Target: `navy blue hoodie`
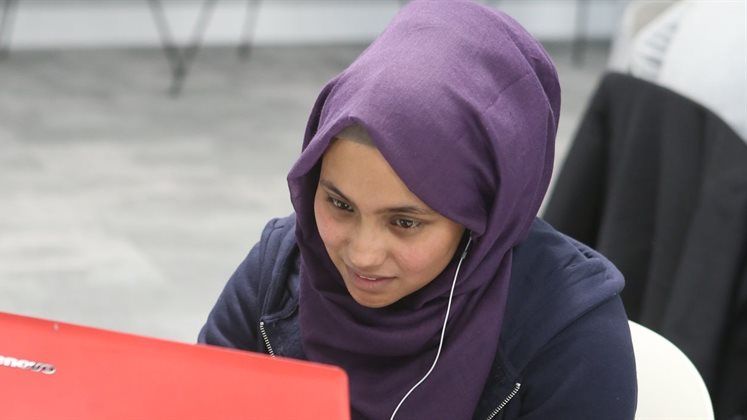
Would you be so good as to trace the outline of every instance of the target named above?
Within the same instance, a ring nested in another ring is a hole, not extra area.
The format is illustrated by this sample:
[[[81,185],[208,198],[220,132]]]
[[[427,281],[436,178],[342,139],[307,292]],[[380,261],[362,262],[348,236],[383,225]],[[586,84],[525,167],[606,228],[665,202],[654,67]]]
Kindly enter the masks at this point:
[[[505,419],[633,419],[636,407],[637,393],[634,355],[626,315],[619,294],[624,284],[621,274],[608,260],[588,247],[563,235],[541,220],[536,218],[526,239],[514,248],[508,300],[497,352],[489,376],[473,418],[482,420]],[[304,359],[298,316],[299,259],[295,236],[295,216],[272,220],[265,228],[261,238],[227,283],[199,336],[200,343],[222,346],[300,359]],[[251,407],[246,413],[251,418]]]

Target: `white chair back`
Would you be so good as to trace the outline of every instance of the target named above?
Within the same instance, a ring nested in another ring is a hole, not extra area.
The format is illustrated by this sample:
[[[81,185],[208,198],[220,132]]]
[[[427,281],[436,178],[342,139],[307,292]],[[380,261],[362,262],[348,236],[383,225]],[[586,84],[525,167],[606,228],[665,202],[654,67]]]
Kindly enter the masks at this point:
[[[638,390],[638,399],[636,420],[660,420],[665,419],[678,420],[691,419],[714,420],[714,415],[709,393],[701,376],[687,356],[672,343],[657,333],[634,322],[629,321],[636,362]]]

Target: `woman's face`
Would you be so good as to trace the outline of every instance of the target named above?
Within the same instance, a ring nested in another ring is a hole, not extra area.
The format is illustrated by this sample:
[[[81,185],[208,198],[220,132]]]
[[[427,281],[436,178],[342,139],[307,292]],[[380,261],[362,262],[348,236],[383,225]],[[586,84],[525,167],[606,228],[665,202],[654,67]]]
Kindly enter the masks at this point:
[[[460,225],[433,211],[410,191],[375,147],[341,137],[333,142],[323,157],[319,184],[315,193],[314,210],[319,232],[329,256],[340,273],[351,296],[362,306],[377,308],[387,306],[427,285],[449,264],[459,244],[464,228]]]

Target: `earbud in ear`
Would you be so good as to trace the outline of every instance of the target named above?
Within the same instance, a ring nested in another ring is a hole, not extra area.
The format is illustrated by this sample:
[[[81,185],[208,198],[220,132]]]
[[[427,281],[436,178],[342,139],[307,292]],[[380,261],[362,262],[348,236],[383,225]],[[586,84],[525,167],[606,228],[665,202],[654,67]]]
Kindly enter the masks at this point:
[[[462,256],[461,257],[462,260],[466,257],[470,247],[472,240],[472,235],[470,231],[469,230],[465,230],[465,236],[467,239]]]

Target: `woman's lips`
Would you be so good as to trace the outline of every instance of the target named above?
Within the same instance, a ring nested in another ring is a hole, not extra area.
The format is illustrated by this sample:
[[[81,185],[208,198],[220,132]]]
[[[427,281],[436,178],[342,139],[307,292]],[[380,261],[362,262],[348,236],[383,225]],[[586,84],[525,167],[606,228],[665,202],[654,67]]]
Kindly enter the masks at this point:
[[[366,290],[374,290],[382,286],[395,278],[396,277],[373,275],[365,274],[361,274],[349,267],[347,267],[349,275],[357,286]]]
[[[355,273],[357,276],[365,280],[374,281],[384,280],[392,277],[380,276],[374,276],[364,275],[357,273]]]

